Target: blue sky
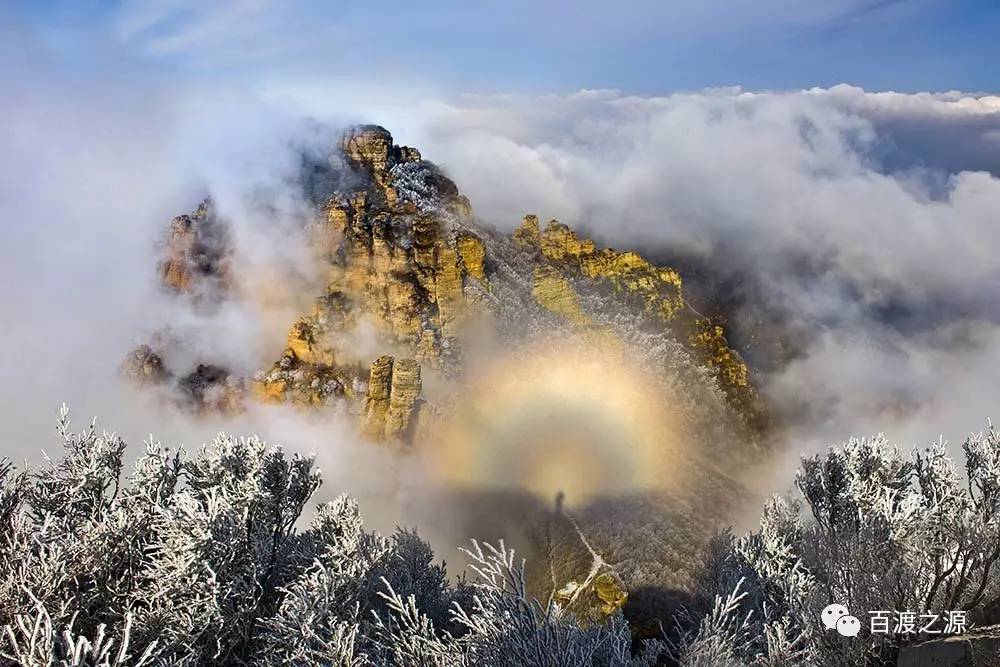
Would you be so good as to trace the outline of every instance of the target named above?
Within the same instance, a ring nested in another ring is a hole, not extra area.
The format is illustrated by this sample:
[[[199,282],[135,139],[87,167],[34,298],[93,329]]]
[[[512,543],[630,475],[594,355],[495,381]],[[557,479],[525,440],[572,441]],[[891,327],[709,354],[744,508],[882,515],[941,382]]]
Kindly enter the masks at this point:
[[[275,2],[256,0],[215,3],[186,0],[158,2],[22,2],[0,15],[15,41],[3,48],[16,57],[42,58],[71,72],[195,80],[252,80],[266,76],[330,76],[390,82],[431,83],[452,90],[483,92],[565,92],[587,88],[612,88],[644,94],[737,85],[750,89],[798,89],[846,82],[870,90],[997,91],[996,63],[1000,56],[1000,2],[993,0],[646,0],[618,3],[593,0],[546,2],[519,0],[471,2]]]

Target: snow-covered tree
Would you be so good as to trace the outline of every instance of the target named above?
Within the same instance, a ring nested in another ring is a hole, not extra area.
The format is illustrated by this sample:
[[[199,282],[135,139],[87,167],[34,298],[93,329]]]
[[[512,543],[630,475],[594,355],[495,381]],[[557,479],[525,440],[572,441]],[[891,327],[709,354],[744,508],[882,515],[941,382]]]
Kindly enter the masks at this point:
[[[937,613],[955,610],[966,612],[971,623],[995,623],[1000,611],[1000,437],[991,423],[986,431],[969,436],[964,445],[965,470],[959,470],[940,441],[926,450],[905,454],[881,436],[852,440],[823,454],[804,458],[796,479],[798,495],[788,500],[777,497],[766,505],[758,530],[736,540],[724,535],[717,545],[704,575],[703,597],[715,605],[700,609],[700,617],[675,651],[684,665],[894,664],[900,644],[928,638],[928,634],[869,633],[866,626],[856,640],[848,641],[823,626],[819,614],[830,603],[842,604],[867,622],[868,612],[877,610]]]
[[[0,664],[39,666],[138,667],[148,665],[438,665],[445,667],[480,665],[652,665],[661,645],[650,641],[636,658],[627,625],[619,614],[605,624],[583,625],[553,602],[541,607],[525,591],[523,566],[506,547],[473,544],[474,582],[450,582],[428,545],[411,531],[399,530],[389,538],[365,530],[356,502],[344,496],[318,507],[308,528],[298,529],[298,521],[321,479],[310,458],[288,454],[253,437],[218,436],[195,455],[166,449],[151,439],[129,475],[124,475],[126,443],[114,433],[99,433],[94,425],[74,434],[65,408],[57,424],[64,455],[49,459],[37,470],[18,471],[7,461],[0,468]]]
[[[114,667],[221,664],[498,666],[653,665],[667,652],[684,667],[838,664],[892,664],[901,642],[918,640],[919,635],[862,635],[850,642],[823,628],[819,613],[833,601],[865,615],[870,610],[965,611],[972,623],[995,623],[1000,613],[1000,434],[992,427],[966,439],[963,467],[955,466],[943,443],[905,454],[881,436],[850,441],[801,462],[794,497],[769,501],[757,530],[738,538],[722,533],[710,549],[695,603],[663,641],[634,642],[620,613],[603,623],[578,619],[554,597],[544,604],[528,595],[523,564],[505,545],[471,544],[471,580],[450,581],[428,545],[407,529],[386,537],[365,529],[357,504],[345,495],[316,508],[307,527],[299,520],[321,481],[311,459],[270,447],[255,437],[219,436],[195,454],[170,450],[151,440],[126,475],[124,440],[93,426],[74,434],[64,409],[57,424],[64,452],[28,471],[0,461],[0,664]]]

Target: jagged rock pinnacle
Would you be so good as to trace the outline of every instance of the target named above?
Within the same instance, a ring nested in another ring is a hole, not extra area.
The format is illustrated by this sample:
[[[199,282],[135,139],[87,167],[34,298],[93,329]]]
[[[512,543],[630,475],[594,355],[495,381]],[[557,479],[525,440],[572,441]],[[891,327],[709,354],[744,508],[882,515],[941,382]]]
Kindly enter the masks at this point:
[[[249,388],[257,399],[313,407],[345,405],[360,416],[361,430],[375,440],[406,441],[419,414],[423,425],[435,423],[438,404],[420,410],[423,383],[458,377],[465,371],[465,348],[473,332],[495,327],[504,344],[515,345],[538,333],[581,337],[597,354],[621,356],[640,328],[683,349],[691,358],[684,362],[708,370],[723,392],[744,416],[754,410],[756,395],[743,360],[729,347],[722,327],[704,320],[686,306],[680,275],[670,267],[657,266],[637,253],[604,248],[554,219],[542,227],[536,215],[528,215],[511,237],[478,225],[456,184],[415,149],[395,145],[389,131],[375,124],[347,129],[326,169],[337,174],[326,190],[316,190],[319,212],[307,230],[325,283],[311,310],[291,322],[284,348],[272,366],[255,374]],[[170,291],[196,294],[226,281],[229,253],[224,226],[207,199],[194,213],[173,219],[160,278]],[[233,385],[226,369],[205,365],[186,375],[182,369],[170,380],[198,399],[237,394],[219,389]],[[157,367],[159,349],[138,349],[128,365],[130,377],[165,381]],[[366,326],[366,353],[358,355],[356,337],[360,326]]]
[[[394,145],[391,133],[383,127],[376,125],[362,125],[347,130],[341,141],[341,148],[349,161],[368,172],[380,183],[384,184],[389,170],[397,163],[421,161],[420,152],[410,147]]]

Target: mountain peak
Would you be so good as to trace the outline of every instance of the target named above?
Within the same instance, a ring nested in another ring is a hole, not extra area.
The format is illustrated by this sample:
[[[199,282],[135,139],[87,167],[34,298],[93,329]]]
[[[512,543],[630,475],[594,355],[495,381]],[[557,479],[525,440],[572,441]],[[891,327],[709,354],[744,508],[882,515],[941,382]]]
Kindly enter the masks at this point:
[[[493,329],[505,352],[522,353],[542,340],[565,341],[579,338],[597,354],[627,355],[644,361],[652,380],[675,392],[680,385],[690,395],[676,400],[692,404],[690,418],[700,422],[722,416],[726,423],[742,423],[753,440],[761,409],[748,370],[740,355],[729,347],[722,327],[697,315],[685,302],[681,276],[673,268],[655,265],[635,252],[603,248],[554,219],[542,227],[536,215],[528,215],[510,237],[480,225],[454,182],[415,149],[394,144],[391,132],[378,125],[349,127],[337,145],[341,161],[356,177],[334,179],[307,231],[325,284],[312,309],[290,324],[283,350],[276,350],[277,362],[241,382],[251,389],[243,394],[268,402],[289,402],[317,409],[344,404],[358,414],[362,432],[373,439],[411,442],[445,415],[458,394],[430,407],[422,394],[422,385],[444,383],[460,393],[460,379],[468,373],[467,352],[485,328]],[[230,281],[226,227],[207,201],[193,213],[173,220],[161,273],[163,284],[172,291],[198,293],[206,282],[215,285]],[[241,380],[223,371],[197,374],[198,386],[226,382],[226,396]],[[160,382],[191,376],[187,370],[133,373],[132,378]],[[143,348],[135,357],[169,367],[170,350]],[[360,353],[357,344],[358,330],[368,326],[366,347],[379,353]]]
[[[395,145],[391,133],[380,125],[359,125],[348,129],[341,139],[340,146],[346,157],[353,165],[369,173],[380,183],[385,181],[389,170],[397,164],[408,162],[419,162],[421,158],[420,152],[413,148]]]

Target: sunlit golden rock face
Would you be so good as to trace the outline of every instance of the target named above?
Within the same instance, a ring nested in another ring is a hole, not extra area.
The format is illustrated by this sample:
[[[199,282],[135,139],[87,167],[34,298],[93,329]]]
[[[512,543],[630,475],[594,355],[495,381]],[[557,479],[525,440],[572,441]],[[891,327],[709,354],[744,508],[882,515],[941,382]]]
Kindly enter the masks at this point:
[[[160,281],[166,289],[175,293],[194,295],[206,298],[213,298],[219,295],[209,293],[224,289],[229,278],[229,249],[226,231],[216,218],[210,200],[206,199],[190,214],[175,217],[170,223],[164,260],[159,265]]]
[[[389,171],[395,164],[406,162],[419,162],[421,158],[419,151],[413,148],[394,145],[392,135],[384,128],[372,124],[349,129],[343,136],[341,146],[345,155],[352,163],[368,172],[382,189],[384,195],[390,205],[395,203],[396,195],[391,189],[391,178]]]
[[[585,256],[592,256],[596,251],[596,247],[593,241],[586,239],[581,239],[566,225],[551,219],[541,234],[540,239],[540,248],[543,256],[550,260],[558,262],[570,259],[578,260]]]
[[[393,145],[390,133],[379,127],[363,127],[350,131],[342,142],[347,159],[372,178],[360,191],[334,194],[325,205],[325,219],[315,235],[328,262],[329,288],[344,291],[358,310],[374,317],[388,343],[403,345],[422,360],[437,366],[447,362],[442,353],[448,349],[456,349],[459,331],[469,305],[464,286],[471,280],[484,283],[486,250],[482,239],[459,223],[471,210],[452,182],[429,163],[424,163],[416,150]]]
[[[485,266],[486,248],[482,239],[468,230],[461,230],[456,237],[456,242],[459,255],[468,274],[481,281],[486,280]]]
[[[695,324],[696,330],[689,339],[690,343],[694,348],[703,351],[702,357],[707,366],[723,379],[725,385],[733,387],[749,387],[749,372],[746,365],[736,352],[727,346],[723,328],[706,319],[698,319]]]
[[[359,430],[374,440],[400,440],[449,420],[447,415],[432,422],[421,416],[422,389],[428,377],[442,379],[459,397],[466,349],[486,332],[502,346],[516,346],[526,334],[553,326],[552,336],[572,336],[612,366],[622,361],[631,343],[628,328],[639,326],[680,342],[742,411],[754,411],[756,399],[746,364],[728,345],[722,328],[695,315],[686,305],[680,275],[669,267],[656,266],[636,252],[603,248],[554,219],[542,227],[536,215],[528,215],[509,238],[477,225],[468,202],[451,180],[413,148],[395,145],[389,131],[375,125],[349,129],[339,144],[339,155],[355,176],[341,181],[347,185],[324,194],[308,236],[324,288],[311,310],[290,323],[280,356],[252,377],[250,394],[266,402],[290,403],[310,408],[338,405],[359,414]],[[160,268],[163,285],[175,292],[198,293],[207,282],[217,286],[229,279],[226,233],[206,202],[193,214],[173,220],[166,259]],[[455,410],[456,399],[438,397],[437,413]],[[553,441],[552,450],[574,451],[574,443]],[[631,324],[621,324],[619,314],[627,315]]]
[[[356,387],[364,377],[361,367],[354,365],[337,366],[330,364],[312,363],[300,361],[290,347],[276,363],[267,371],[260,371],[254,376],[251,386],[254,395],[263,402],[274,403],[288,402],[304,406],[320,407],[333,405],[340,399],[357,397]]]
[[[597,576],[594,581],[594,591],[597,604],[597,608],[601,615],[607,617],[619,611],[624,605],[628,596],[620,577],[611,572],[606,572]]]
[[[373,362],[370,370],[368,387],[362,419],[362,429],[364,433],[373,438],[381,439],[385,432],[386,418],[388,414],[392,380],[394,358],[388,355],[384,355]]]
[[[541,230],[536,215],[527,215],[512,236],[516,244],[534,254],[535,262],[532,294],[541,305],[579,327],[592,328],[594,323],[581,306],[581,298],[572,280],[590,281],[593,286],[607,285],[616,291],[634,299],[634,303],[681,339],[698,360],[712,372],[720,387],[754,421],[758,420],[759,400],[749,380],[749,370],[739,353],[729,347],[722,326],[701,317],[685,303],[681,276],[673,268],[656,266],[634,251],[619,252],[612,249],[599,248],[591,239],[581,239],[569,226],[552,220]]]
[[[571,610],[581,623],[602,623],[624,607],[628,594],[621,579],[609,566],[604,571],[583,583],[573,580],[567,582],[555,592],[554,599],[563,607]]]
[[[418,401],[421,391],[421,372],[419,363],[413,359],[399,359],[394,363],[389,400],[389,407],[385,422],[385,431],[384,435],[387,440],[402,439],[407,439],[415,423],[419,405]]]
[[[274,403],[287,402],[303,406],[320,407],[333,405],[340,401],[358,399],[363,392],[357,390],[367,377],[367,368],[344,349],[342,336],[357,324],[354,308],[344,293],[336,290],[330,290],[315,301],[312,312],[294,322],[288,333],[284,353],[270,368],[256,373],[251,386],[254,395],[265,402]]]
[[[540,265],[535,267],[533,274],[532,294],[539,303],[547,309],[564,317],[572,323],[583,326],[588,325],[592,322],[583,312],[578,295],[565,277],[554,267],[547,265]]]
[[[391,135],[382,128],[367,126],[348,131],[342,143],[345,158],[367,177],[355,191],[334,193],[328,199],[311,235],[322,274],[326,276],[328,295],[336,295],[332,302],[319,304],[312,314],[295,322],[288,333],[286,355],[259,383],[258,393],[270,400],[322,405],[332,396],[361,400],[350,387],[358,383],[355,365],[366,363],[342,342],[351,337],[362,318],[375,324],[374,342],[384,350],[407,351],[412,358],[380,357],[371,367],[368,390],[361,411],[361,431],[375,440],[405,440],[413,430],[414,408],[421,390],[420,365],[443,370],[454,368],[461,346],[462,328],[480,297],[467,293],[471,282],[486,290],[486,246],[482,238],[469,228],[471,208],[452,183],[414,149],[393,145]],[[304,376],[317,391],[303,391],[295,378]]]
[[[642,298],[646,308],[662,317],[666,321],[672,320],[684,306],[681,277],[673,269],[655,266],[633,251],[617,252],[611,249],[599,249],[592,240],[579,238],[575,232],[566,225],[553,220],[549,222],[545,229],[539,233],[536,216],[527,216],[524,223],[515,233],[515,240],[526,245],[533,243],[540,253],[539,259],[564,271],[576,272],[590,279],[607,281],[616,289],[637,295]]]
[[[416,424],[420,405],[419,398],[421,391],[421,375],[419,363],[413,359],[395,359],[387,354],[373,361],[370,371],[367,391],[362,419],[362,429],[365,434],[374,439],[387,442],[409,441]]]
[[[302,318],[295,323],[289,331],[287,339],[287,347],[297,359],[307,364],[322,365],[334,365],[334,353],[330,347],[323,345],[318,335],[318,327],[308,318]]]
[[[539,223],[537,215],[526,215],[521,224],[515,231],[513,235],[515,242],[522,246],[530,249],[539,247],[541,242]]]

